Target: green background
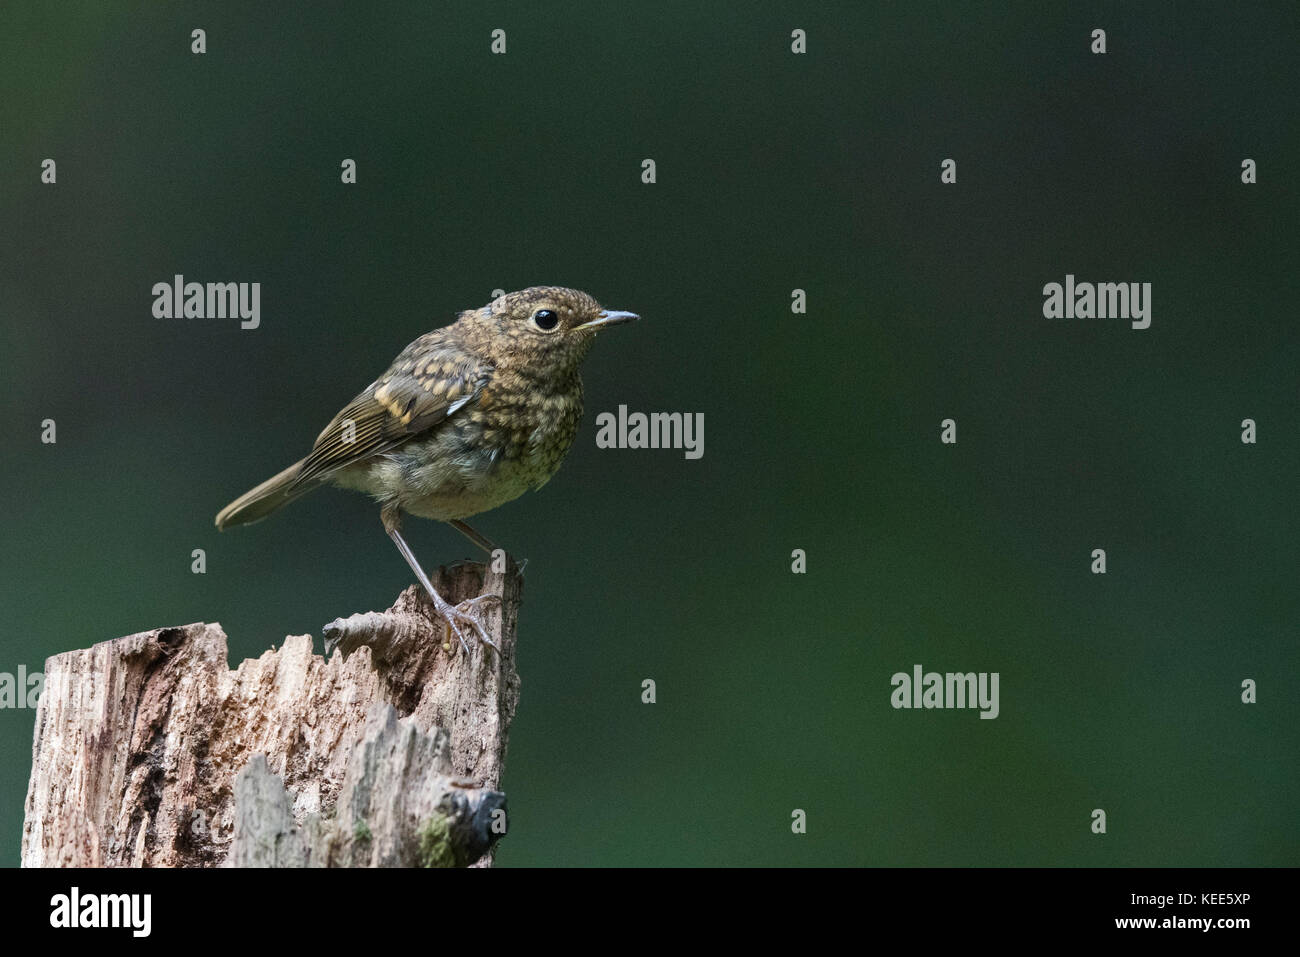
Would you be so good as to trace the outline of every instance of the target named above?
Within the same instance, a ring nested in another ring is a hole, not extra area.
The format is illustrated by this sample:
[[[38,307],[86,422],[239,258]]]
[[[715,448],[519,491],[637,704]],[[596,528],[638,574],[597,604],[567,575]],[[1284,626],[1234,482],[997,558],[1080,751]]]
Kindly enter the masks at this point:
[[[327,489],[262,524],[217,534],[211,519],[233,497],[302,456],[323,424],[414,338],[506,287],[574,285],[645,320],[602,337],[586,363],[587,413],[579,443],[549,485],[475,521],[483,532],[528,560],[519,656],[523,688],[504,784],[513,813],[500,864],[1275,865],[1300,863],[1297,756],[1297,290],[1298,5],[1294,4],[883,4],[587,4],[540,10],[507,3],[6,3],[0,41],[0,309],[3,320],[3,671],[38,670],[47,655],[158,626],[218,620],[229,634],[232,664],[347,612],[386,608],[411,577],[364,496]],[[914,666],[1001,673],[1001,717],[890,708],[890,676]],[[595,448],[594,416],[618,407],[705,413],[705,455]],[[152,318],[152,284],[173,277],[262,283],[262,324]],[[1043,284],[1079,280],[1152,282],[1153,326],[1041,317]],[[17,863],[34,713],[0,711],[0,863]],[[429,566],[469,555],[453,529],[411,520],[408,540]],[[958,446],[938,442],[944,417],[958,420]],[[1092,548],[1108,550],[1109,574],[1089,573]],[[791,289],[808,290],[808,315],[790,314]],[[1240,183],[1242,158],[1259,162],[1259,185]],[[1092,28],[1107,29],[1109,53],[1089,53]],[[38,182],[43,158],[57,159],[57,186]],[[958,185],[938,182],[945,157],[958,160]],[[340,184],[342,158],[357,159],[358,184]],[[1259,681],[1259,704],[1239,702],[1245,677]],[[808,31],[808,55],[789,52],[794,27]],[[1258,445],[1240,443],[1244,417],[1259,422]],[[791,574],[791,549],[807,549],[808,574]],[[57,445],[39,443],[42,419],[58,421]],[[207,54],[190,54],[192,28],[207,29]],[[507,29],[508,54],[488,52],[495,27]],[[207,550],[207,575],[190,573],[191,549]],[[1088,830],[1096,807],[1110,816],[1104,838]],[[792,809],[808,811],[807,835],[791,834]],[[645,677],[658,682],[658,704],[639,702]],[[640,183],[644,157],[657,160],[658,183]]]

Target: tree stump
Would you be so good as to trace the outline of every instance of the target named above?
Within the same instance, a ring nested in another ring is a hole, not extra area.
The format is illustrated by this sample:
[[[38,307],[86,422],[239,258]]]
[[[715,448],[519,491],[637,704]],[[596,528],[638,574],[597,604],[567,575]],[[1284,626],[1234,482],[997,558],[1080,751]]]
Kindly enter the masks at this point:
[[[32,770],[26,802],[21,861],[24,866],[363,866],[490,863],[490,846],[504,829],[504,797],[498,790],[520,687],[515,661],[517,615],[523,580],[508,557],[503,570],[467,563],[440,569],[432,582],[453,604],[483,594],[497,597],[482,607],[495,648],[473,643],[467,656],[417,585],[406,589],[387,612],[354,615],[325,626],[327,658],[314,654],[311,635],[289,636],[281,646],[228,670],[226,635],[217,623],[161,628],[53,656],[46,662],[44,688],[36,712]]]

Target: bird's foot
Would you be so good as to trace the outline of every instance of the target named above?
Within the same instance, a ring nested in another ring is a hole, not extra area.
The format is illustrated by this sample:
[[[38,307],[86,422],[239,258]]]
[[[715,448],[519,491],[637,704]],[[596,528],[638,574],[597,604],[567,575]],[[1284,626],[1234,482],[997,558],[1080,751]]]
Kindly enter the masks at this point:
[[[466,600],[454,606],[437,595],[436,591],[430,591],[439,616],[447,626],[451,634],[455,636],[467,654],[470,650],[466,637],[466,632],[474,633],[481,643],[485,644],[500,652],[500,648],[490,635],[480,607],[484,603],[501,601],[500,596],[489,594]],[[449,647],[450,635],[444,646]]]

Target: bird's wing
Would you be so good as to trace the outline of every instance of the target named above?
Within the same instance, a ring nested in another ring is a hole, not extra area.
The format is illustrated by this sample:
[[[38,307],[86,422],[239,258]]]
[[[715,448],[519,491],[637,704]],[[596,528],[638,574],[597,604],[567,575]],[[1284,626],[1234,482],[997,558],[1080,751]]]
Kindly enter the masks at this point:
[[[491,365],[446,340],[437,331],[412,342],[396,359],[391,368],[343,408],[319,435],[310,454],[303,461],[293,487],[314,481],[341,467],[386,451],[433,429],[461,409],[476,402],[493,372]]]

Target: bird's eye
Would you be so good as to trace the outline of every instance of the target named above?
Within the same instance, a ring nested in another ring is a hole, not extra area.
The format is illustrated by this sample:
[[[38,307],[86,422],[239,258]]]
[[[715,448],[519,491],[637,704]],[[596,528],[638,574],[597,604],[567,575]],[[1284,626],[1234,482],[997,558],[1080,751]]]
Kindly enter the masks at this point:
[[[534,313],[532,317],[533,324],[542,331],[553,331],[558,325],[560,320],[557,312],[551,310],[543,309]]]

